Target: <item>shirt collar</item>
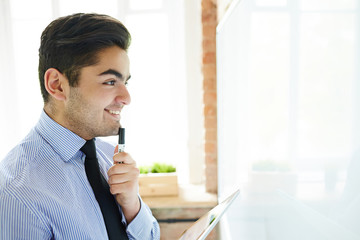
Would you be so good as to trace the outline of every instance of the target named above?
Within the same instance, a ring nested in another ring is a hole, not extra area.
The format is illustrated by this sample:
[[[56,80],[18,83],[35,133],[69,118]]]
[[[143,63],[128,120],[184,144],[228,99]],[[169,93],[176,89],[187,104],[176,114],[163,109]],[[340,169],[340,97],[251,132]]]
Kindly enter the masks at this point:
[[[68,129],[62,126],[56,122],[47,115],[43,109],[41,114],[40,119],[38,123],[35,127],[39,133],[49,144],[53,148],[56,153],[60,155],[65,162],[68,162],[80,149],[84,145],[86,141]]]

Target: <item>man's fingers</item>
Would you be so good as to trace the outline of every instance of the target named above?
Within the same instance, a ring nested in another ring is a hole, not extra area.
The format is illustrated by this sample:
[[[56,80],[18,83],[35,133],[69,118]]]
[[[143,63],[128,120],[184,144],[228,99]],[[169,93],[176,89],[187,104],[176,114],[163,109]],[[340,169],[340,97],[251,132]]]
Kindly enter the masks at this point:
[[[119,184],[131,181],[136,180],[139,174],[139,171],[137,170],[131,170],[133,171],[123,173],[113,174],[109,174],[109,184],[111,185],[115,184]]]
[[[129,154],[125,152],[121,152],[119,153],[115,153],[113,157],[113,160],[115,164],[117,163],[130,164],[134,164],[135,162],[130,155],[131,154]]]

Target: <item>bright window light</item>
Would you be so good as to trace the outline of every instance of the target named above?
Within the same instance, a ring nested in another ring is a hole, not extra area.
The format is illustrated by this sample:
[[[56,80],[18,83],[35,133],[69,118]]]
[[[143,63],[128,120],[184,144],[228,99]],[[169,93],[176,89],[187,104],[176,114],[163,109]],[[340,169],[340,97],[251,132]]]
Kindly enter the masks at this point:
[[[132,97],[132,104],[123,110],[122,123],[127,130],[126,143],[127,151],[130,152],[139,165],[149,165],[155,162],[163,162],[175,165],[178,169],[181,181],[186,181],[188,162],[188,148],[187,141],[188,135],[187,96],[185,91],[187,87],[185,63],[185,57],[184,10],[181,2],[174,1],[169,5],[165,5],[159,0],[146,1],[88,0],[75,1],[69,0],[55,1],[37,0],[33,1],[21,0],[9,1],[9,6],[5,5],[10,11],[5,12],[6,21],[0,23],[2,45],[9,46],[6,50],[7,54],[0,58],[1,62],[8,65],[1,74],[2,91],[1,100],[1,110],[7,113],[2,115],[0,129],[4,137],[1,143],[0,159],[4,158],[6,153],[22,139],[38,120],[43,105],[38,80],[38,51],[41,33],[50,22],[58,17],[79,12],[94,12],[106,14],[120,19],[129,30],[132,35],[132,43],[129,50],[131,78],[129,84],[129,90]],[[109,137],[108,141],[116,142],[115,138]]]

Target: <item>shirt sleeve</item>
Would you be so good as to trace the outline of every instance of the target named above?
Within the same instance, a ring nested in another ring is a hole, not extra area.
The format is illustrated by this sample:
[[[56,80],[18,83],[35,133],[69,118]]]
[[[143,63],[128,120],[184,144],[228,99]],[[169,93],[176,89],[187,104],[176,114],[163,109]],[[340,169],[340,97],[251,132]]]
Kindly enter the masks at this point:
[[[0,193],[0,239],[51,239],[51,234],[49,231],[33,213],[24,204],[15,198],[7,194]]]
[[[142,201],[141,197],[139,197],[141,206],[139,212],[135,218],[127,225],[127,229],[126,229],[129,240],[159,240],[160,238],[160,230],[159,225],[157,221],[152,214],[152,213],[149,207]],[[122,219],[125,219],[124,215]]]

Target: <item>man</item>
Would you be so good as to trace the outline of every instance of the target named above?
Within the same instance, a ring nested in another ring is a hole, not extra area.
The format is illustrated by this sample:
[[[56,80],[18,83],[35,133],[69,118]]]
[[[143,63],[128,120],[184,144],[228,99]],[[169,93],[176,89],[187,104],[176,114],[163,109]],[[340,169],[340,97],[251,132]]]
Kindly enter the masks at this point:
[[[9,153],[5,159],[0,162],[0,239],[124,239],[115,234],[114,238],[112,231],[119,231],[130,239],[159,239],[159,226],[151,212],[138,195],[138,178],[139,172],[134,161],[127,152],[116,153],[114,147],[95,137],[116,135],[120,126],[120,115],[122,108],[130,103],[130,96],[126,86],[130,77],[127,50],[130,43],[130,35],[127,29],[117,20],[105,15],[91,14],[75,14],[54,20],[42,33],[39,54],[39,75],[41,90],[44,102],[44,108],[39,121],[24,140]],[[99,179],[105,179],[99,194],[97,185],[101,180],[92,180],[90,162],[96,165]],[[112,204],[102,202],[103,194],[103,190],[111,196],[106,200],[114,203],[115,210],[103,210]],[[84,147],[95,143],[94,156]],[[119,223],[115,223],[106,213],[114,214]]]

